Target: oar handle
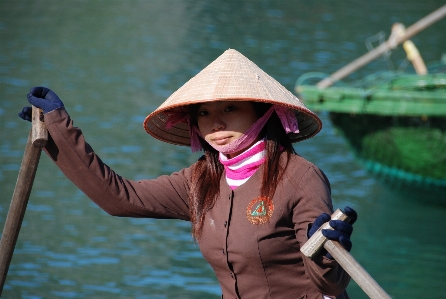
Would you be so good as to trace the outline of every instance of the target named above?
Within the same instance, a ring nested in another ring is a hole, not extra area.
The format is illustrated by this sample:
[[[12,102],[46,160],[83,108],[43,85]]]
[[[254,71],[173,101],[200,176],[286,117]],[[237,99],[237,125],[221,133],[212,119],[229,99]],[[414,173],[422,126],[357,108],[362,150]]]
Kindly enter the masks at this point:
[[[35,147],[39,148],[43,148],[47,144],[48,138],[48,132],[46,128],[45,124],[43,120],[43,110],[38,108],[34,106],[32,106],[32,143]]]
[[[300,251],[307,257],[313,260],[319,253],[322,250],[327,239],[322,235],[322,229],[332,229],[328,221],[319,228],[305,244],[301,247]],[[339,220],[349,222],[350,218],[346,215],[338,208],[331,216],[331,220]]]

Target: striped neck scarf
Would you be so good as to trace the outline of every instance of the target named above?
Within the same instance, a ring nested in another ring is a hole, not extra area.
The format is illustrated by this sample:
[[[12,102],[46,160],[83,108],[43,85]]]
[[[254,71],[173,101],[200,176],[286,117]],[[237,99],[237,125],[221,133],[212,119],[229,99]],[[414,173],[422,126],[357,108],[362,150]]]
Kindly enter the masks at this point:
[[[225,168],[226,174],[226,180],[231,189],[233,190],[247,181],[254,173],[266,159],[266,143],[263,139],[257,142],[244,152],[237,156],[233,158],[227,158],[224,154],[220,153],[218,158]]]

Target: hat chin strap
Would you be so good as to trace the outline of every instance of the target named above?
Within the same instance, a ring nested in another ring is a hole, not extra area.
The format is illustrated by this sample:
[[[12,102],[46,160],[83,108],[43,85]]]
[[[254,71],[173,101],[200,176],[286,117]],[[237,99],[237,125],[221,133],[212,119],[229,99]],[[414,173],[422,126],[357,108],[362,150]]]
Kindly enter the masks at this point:
[[[237,139],[226,145],[219,146],[214,144],[209,144],[217,151],[226,155],[235,153],[243,150],[251,145],[255,142],[266,123],[275,110],[287,134],[288,133],[298,133],[297,121],[293,110],[288,108],[276,105],[272,105],[263,116],[258,119],[248,130]],[[193,128],[190,128],[191,136],[191,146],[193,152],[201,150],[201,146],[197,136],[202,136],[198,128],[194,126]]]

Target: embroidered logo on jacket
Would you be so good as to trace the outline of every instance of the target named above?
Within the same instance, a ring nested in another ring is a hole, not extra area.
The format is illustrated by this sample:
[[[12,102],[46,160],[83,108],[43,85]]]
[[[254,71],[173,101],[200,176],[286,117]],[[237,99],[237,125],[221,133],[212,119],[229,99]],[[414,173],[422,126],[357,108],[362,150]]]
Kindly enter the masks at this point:
[[[271,199],[264,197],[257,197],[250,202],[247,207],[246,214],[248,220],[253,224],[263,224],[267,222],[271,217],[273,213],[274,207],[273,202]]]

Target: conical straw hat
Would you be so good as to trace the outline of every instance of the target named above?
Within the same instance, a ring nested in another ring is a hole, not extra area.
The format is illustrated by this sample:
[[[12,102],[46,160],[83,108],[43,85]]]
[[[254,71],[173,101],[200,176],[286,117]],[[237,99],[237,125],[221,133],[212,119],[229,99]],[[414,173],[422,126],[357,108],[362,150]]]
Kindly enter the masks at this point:
[[[180,113],[187,105],[213,101],[237,100],[246,101],[264,102],[283,106],[294,109],[298,123],[299,133],[290,133],[289,137],[292,143],[314,137],[322,128],[322,121],[295,96],[278,82],[262,70],[255,64],[236,50],[229,49],[176,91],[158,108],[152,113],[147,116],[143,124],[147,133],[162,141],[178,145],[190,146],[190,138],[189,127],[186,122],[180,122],[168,128],[165,127],[170,115]]]

